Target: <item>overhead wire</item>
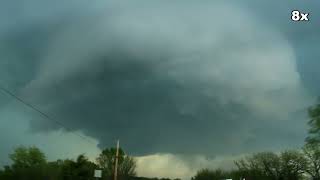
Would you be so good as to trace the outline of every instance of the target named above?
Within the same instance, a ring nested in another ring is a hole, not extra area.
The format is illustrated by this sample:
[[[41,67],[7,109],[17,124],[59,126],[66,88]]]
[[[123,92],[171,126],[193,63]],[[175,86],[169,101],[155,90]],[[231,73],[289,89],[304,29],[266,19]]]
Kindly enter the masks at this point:
[[[18,96],[14,93],[7,89],[2,86],[0,86],[0,90],[4,93],[8,95],[16,100],[21,103],[40,114],[45,119],[49,121],[53,122],[59,126],[63,127],[64,129],[73,134],[76,136],[80,137],[80,138],[88,143],[92,144],[96,146],[96,142],[95,144],[93,141],[86,137],[80,134],[73,131],[72,130],[71,128],[65,125],[61,122],[53,118],[46,113],[42,111],[37,107],[28,102],[27,102],[20,97]]]

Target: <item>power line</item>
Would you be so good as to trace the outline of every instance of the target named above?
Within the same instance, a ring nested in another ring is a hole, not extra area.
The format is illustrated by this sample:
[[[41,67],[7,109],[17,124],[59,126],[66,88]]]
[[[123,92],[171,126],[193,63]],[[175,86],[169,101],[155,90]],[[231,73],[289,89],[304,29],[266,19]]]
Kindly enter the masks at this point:
[[[73,130],[62,123],[56,120],[40,110],[40,109],[33,105],[25,101],[21,98],[7,89],[1,86],[0,85],[0,90],[6,94],[10,96],[26,106],[37,112],[43,116],[46,119],[53,122],[58,125],[64,128],[64,129],[77,136],[88,142],[88,143],[96,145],[93,141],[82,135],[78,133],[71,131]]]

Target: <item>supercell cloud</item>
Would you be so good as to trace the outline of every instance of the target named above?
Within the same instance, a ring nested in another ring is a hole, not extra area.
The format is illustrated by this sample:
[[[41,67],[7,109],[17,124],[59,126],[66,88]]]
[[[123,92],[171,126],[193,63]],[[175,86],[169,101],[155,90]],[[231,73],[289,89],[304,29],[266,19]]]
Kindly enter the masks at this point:
[[[59,121],[76,130],[82,130],[88,135],[98,139],[101,147],[110,146],[114,139],[120,138],[126,148],[131,152],[138,155],[160,152],[169,153],[210,153],[233,152],[246,150],[249,143],[260,144],[254,131],[262,124],[270,125],[278,121],[292,120],[287,114],[301,110],[301,99],[305,99],[296,68],[296,60],[291,45],[271,28],[264,25],[244,11],[227,4],[216,4],[210,8],[200,5],[192,8],[181,6],[167,8],[152,6],[147,8],[135,7],[115,9],[84,20],[66,25],[49,41],[47,50],[33,78],[22,91],[25,98],[45,111],[58,117]],[[38,130],[52,128],[43,120],[35,121],[32,126]],[[223,19],[212,19],[216,14],[223,15]]]
[[[84,4],[78,5],[80,9],[72,9],[70,3],[65,5],[66,10],[55,11],[42,9],[42,18],[26,10],[24,19],[17,15],[12,15],[17,18],[18,26],[5,21],[1,30],[1,83],[14,90],[24,99],[75,131],[79,131],[97,140],[100,148],[113,145],[115,139],[120,139],[125,149],[133,155],[147,155],[156,153],[197,154],[212,156],[226,154],[237,154],[255,151],[294,147],[302,144],[306,133],[304,111],[313,96],[304,86],[309,83],[301,74],[303,68],[298,67],[300,55],[291,39],[275,26],[262,21],[254,11],[250,12],[244,7],[223,2],[199,3],[183,3],[163,1],[143,4],[107,3],[100,7],[96,6],[82,11]],[[24,116],[29,118],[32,131],[44,133],[61,129],[34,113],[24,112]],[[3,100],[1,106],[5,105],[7,101]]]

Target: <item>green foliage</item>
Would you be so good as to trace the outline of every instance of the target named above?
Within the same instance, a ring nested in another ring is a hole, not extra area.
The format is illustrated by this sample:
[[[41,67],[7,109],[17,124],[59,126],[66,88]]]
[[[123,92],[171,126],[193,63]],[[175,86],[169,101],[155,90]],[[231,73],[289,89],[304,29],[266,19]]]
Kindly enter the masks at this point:
[[[307,166],[307,160],[305,156],[301,152],[294,150],[289,150],[282,152],[280,156],[281,160],[281,175],[283,178],[281,179],[296,180],[301,179],[303,174],[306,172]]]
[[[301,152],[293,150],[283,151],[280,155],[270,152],[266,152],[258,153],[241,160],[235,162],[235,163],[243,177],[246,177],[246,179],[259,179],[282,180],[296,180],[301,179],[303,175],[306,171],[307,165],[307,160],[305,156]]]
[[[125,179],[125,178],[136,175],[136,162],[134,158],[126,155],[124,151],[120,148],[119,150],[118,163],[118,172],[119,178]],[[114,148],[105,148],[99,156],[96,161],[99,166],[103,171],[103,175],[109,177],[113,175],[116,156],[116,149]]]
[[[45,173],[46,159],[44,153],[42,153],[39,149],[35,147],[31,147],[27,148],[27,147],[22,146],[15,149],[15,151],[10,155],[10,159],[14,162],[13,163],[11,167],[7,166],[5,169],[5,174],[6,174],[4,178],[11,179],[28,179],[39,180],[44,178],[45,177]]]
[[[1,180],[4,179],[12,179],[13,178],[12,173],[13,175],[11,168],[9,166],[5,166],[3,170],[0,170],[0,178]]]
[[[60,169],[61,178],[65,180],[80,179],[93,179],[94,170],[98,167],[94,163],[90,162],[86,156],[82,154],[77,157],[76,161],[70,160],[59,161],[58,166]]]
[[[0,180],[44,180],[42,179],[50,180],[93,180],[94,170],[99,168],[99,166],[92,162],[83,154],[79,155],[75,160],[66,159],[68,160],[59,160],[52,162],[47,162],[44,154],[38,148],[34,147],[25,147],[21,146],[14,150],[10,157],[13,162],[11,166],[5,166],[3,170],[0,169]],[[133,158],[128,156],[124,154],[123,150],[120,150],[119,163],[119,179],[129,179],[129,176],[135,175],[136,162]],[[111,161],[100,161],[105,163],[106,167],[113,167],[115,151],[112,147],[111,149],[105,150],[99,157]],[[105,176],[105,179],[110,179],[114,171],[108,171],[110,172],[109,176]],[[127,176],[123,177],[121,173],[126,173]]]
[[[112,175],[114,171],[114,167],[116,155],[116,149],[114,148],[109,148],[111,149],[105,148],[107,149],[104,149],[96,160],[99,167],[104,170],[104,175],[109,176],[111,176]],[[120,148],[119,151],[119,160],[118,158],[119,164],[123,161],[125,152]]]
[[[312,144],[316,143],[319,144],[320,142],[320,99],[317,104],[313,106],[308,109],[308,115],[310,119],[308,123],[310,127],[309,131],[309,135],[306,140],[307,140],[307,143]]]
[[[215,170],[203,169],[199,171],[198,171],[196,175],[191,179],[196,180],[219,180],[223,179],[230,178],[230,173],[228,173],[222,170],[219,169]]]
[[[239,170],[241,175],[247,179],[263,179],[261,180],[268,179],[278,179],[280,175],[280,158],[275,153],[269,152],[261,152],[263,153],[258,153],[235,162],[235,163]]]
[[[306,171],[313,179],[314,180],[320,180],[320,146],[317,144],[307,144],[303,147],[303,151],[307,160],[307,166]]]
[[[31,147],[27,148],[27,147],[22,146],[15,149],[14,153],[10,155],[10,158],[13,162],[13,167],[16,168],[29,168],[39,166],[41,166],[46,163],[46,158],[44,154],[39,149],[35,147]]]
[[[242,180],[243,178],[242,173],[238,170],[234,170],[226,171],[219,169],[215,170],[203,169],[199,171],[198,171],[196,175],[190,179],[193,180],[216,180],[233,179],[237,180],[241,179]]]
[[[257,179],[262,180],[302,180],[306,172],[314,180],[320,180],[320,148],[319,144],[306,144],[302,151],[294,150],[283,151],[279,154],[271,152],[263,152],[254,154],[246,157],[235,162],[237,169],[232,171],[201,169],[191,180],[220,180],[229,178],[236,179],[244,178],[247,180]],[[104,170],[103,179],[111,180],[113,176],[116,149],[112,148],[106,149],[101,153],[97,159],[98,164],[91,162],[85,155],[81,154],[74,160],[69,159],[65,160],[59,160],[52,162],[47,162],[44,154],[37,147],[18,147],[10,156],[13,162],[12,166],[6,166],[0,170],[0,179],[3,180],[55,180],[93,180],[94,170],[99,168]],[[131,157],[126,155],[124,151],[120,148],[119,155],[119,180],[171,180],[167,178],[157,179],[159,178],[149,178],[135,177],[136,161]]]

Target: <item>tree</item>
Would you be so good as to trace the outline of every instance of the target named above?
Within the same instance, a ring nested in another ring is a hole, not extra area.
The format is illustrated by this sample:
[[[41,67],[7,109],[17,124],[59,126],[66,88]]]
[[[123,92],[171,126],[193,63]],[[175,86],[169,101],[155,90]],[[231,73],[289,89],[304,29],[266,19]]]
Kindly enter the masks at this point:
[[[296,180],[301,179],[303,174],[306,172],[307,166],[307,160],[304,155],[300,152],[296,150],[289,150],[282,152],[280,156],[281,160],[281,173],[282,179],[291,180]]]
[[[303,153],[296,150],[288,150],[280,153],[280,155],[270,152],[264,152],[255,154],[239,161],[235,162],[237,166],[242,177],[244,177],[247,179],[255,179],[278,180],[297,180],[301,179],[303,175],[306,171],[307,165],[308,162]]]
[[[115,161],[116,157],[116,149],[114,148],[107,148],[102,151],[102,152],[97,159],[97,163],[102,170],[103,170],[104,176],[109,177],[113,176]],[[119,177],[124,177],[135,176],[136,174],[136,162],[134,158],[127,155],[126,155],[124,151],[120,148],[119,150],[118,163],[118,173]]]
[[[1,180],[14,179],[14,175],[13,170],[9,167],[11,166],[4,166],[4,168],[5,169],[1,170],[0,174],[0,178]]]
[[[11,178],[9,179],[17,179],[15,180],[24,179],[28,179],[39,180],[45,178],[46,158],[44,154],[38,148],[34,147],[27,147],[21,146],[17,148],[16,148],[12,154],[11,153],[10,158],[13,162],[12,167],[8,168],[6,172],[10,174]]]
[[[57,180],[55,179],[63,180],[62,169],[63,162],[62,160],[58,160],[53,162],[48,162],[46,166],[46,170],[45,170],[47,179],[52,180]]]
[[[119,167],[119,175],[122,176],[126,176],[124,177],[131,176],[136,176],[136,162],[134,158],[129,156],[125,156],[122,162]]]
[[[195,177],[191,178],[194,180],[220,180],[224,178],[228,178],[225,172],[219,169],[216,170],[202,169],[200,170],[199,170],[195,176]]]
[[[246,178],[247,180],[256,179],[264,179],[262,180],[268,179],[264,172],[261,168],[257,166],[257,162],[256,162],[251,158],[247,157],[247,158],[236,161],[235,160],[235,164],[238,168],[238,171],[240,175],[241,178]]]
[[[93,178],[94,170],[95,170],[97,166],[93,163],[89,161],[87,157],[83,154],[82,154],[77,157],[76,161],[72,160],[59,161],[59,162],[61,169],[61,175],[62,179],[66,180],[79,179],[91,179]]]
[[[253,155],[244,159],[235,162],[236,166],[238,167],[239,171],[243,172],[243,176],[247,179],[270,179],[275,180],[280,179],[281,175],[281,161],[280,157],[276,154],[272,152],[262,152]]]
[[[242,180],[242,177],[240,171],[236,170],[231,170],[227,171],[219,169],[212,170],[206,169],[202,169],[196,172],[198,173],[193,177],[192,176],[191,180],[214,180],[231,179],[240,179]]]
[[[41,150],[36,147],[29,147],[29,148],[22,146],[20,146],[14,150],[14,153],[10,155],[10,158],[13,162],[13,167],[16,168],[28,168],[32,167],[46,164],[46,158],[43,152],[41,152]]]
[[[309,135],[306,140],[309,144],[313,144],[316,143],[316,144],[320,143],[320,98],[317,104],[313,106],[308,109],[308,115],[310,119],[308,123],[310,127],[309,131]]]
[[[314,180],[320,180],[320,146],[317,144],[307,144],[303,147],[303,151],[307,159],[307,163],[308,163],[306,170],[306,171],[313,179]]]
[[[86,179],[93,177],[94,171],[96,167],[96,165],[88,160],[88,159],[84,154],[80,154],[82,155],[79,155],[74,165],[76,169],[75,170],[76,176],[85,178]]]

